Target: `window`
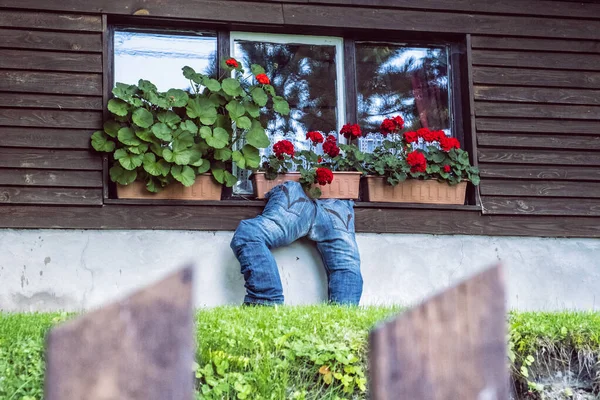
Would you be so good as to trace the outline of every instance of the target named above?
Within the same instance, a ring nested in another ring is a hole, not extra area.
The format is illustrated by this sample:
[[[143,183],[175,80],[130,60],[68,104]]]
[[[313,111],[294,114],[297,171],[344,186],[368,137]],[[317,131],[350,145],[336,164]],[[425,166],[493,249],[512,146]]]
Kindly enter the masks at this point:
[[[155,84],[160,91],[166,91],[171,88],[189,89],[189,82],[181,73],[182,67],[188,65],[206,74],[217,75],[217,39],[215,33],[165,31],[155,32],[132,30],[121,30],[117,29],[114,33],[114,82],[121,82],[129,84],[137,83],[141,79],[148,80]]]

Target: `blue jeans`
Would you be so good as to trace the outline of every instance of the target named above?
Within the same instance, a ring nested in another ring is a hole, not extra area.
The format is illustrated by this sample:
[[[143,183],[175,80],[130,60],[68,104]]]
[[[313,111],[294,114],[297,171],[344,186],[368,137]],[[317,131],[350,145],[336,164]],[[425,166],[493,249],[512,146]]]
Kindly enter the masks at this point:
[[[231,241],[231,247],[240,263],[247,293],[243,302],[249,304],[281,304],[284,300],[283,291],[276,262],[270,250],[278,247],[287,245],[302,237],[306,236],[316,243],[326,271],[328,282],[328,297],[330,302],[342,304],[358,304],[362,293],[363,282],[360,270],[360,258],[355,238],[353,202],[349,200],[312,200],[307,196],[298,182],[286,182],[275,187],[267,194],[268,202],[262,214],[255,218],[241,221]]]

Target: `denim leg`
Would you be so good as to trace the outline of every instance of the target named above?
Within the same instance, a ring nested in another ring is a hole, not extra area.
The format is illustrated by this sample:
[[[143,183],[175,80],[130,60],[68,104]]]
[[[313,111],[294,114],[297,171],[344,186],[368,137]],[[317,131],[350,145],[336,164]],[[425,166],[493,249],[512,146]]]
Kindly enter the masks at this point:
[[[316,200],[317,216],[308,237],[315,241],[322,258],[328,278],[328,300],[333,303],[358,305],[362,294],[363,282],[360,267],[360,257],[355,237],[353,202],[348,200]]]
[[[272,189],[268,194],[268,202],[262,214],[255,218],[241,221],[231,241],[231,247],[240,263],[247,293],[243,303],[276,304],[283,303],[284,299],[282,286],[276,262],[270,250],[291,243],[307,234],[316,216],[315,202],[308,198],[298,182],[287,182]]]

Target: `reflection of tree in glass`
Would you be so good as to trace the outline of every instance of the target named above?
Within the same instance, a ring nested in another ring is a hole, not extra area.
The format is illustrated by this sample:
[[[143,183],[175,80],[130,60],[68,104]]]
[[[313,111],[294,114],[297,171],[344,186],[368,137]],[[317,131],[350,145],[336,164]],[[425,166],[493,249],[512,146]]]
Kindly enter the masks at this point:
[[[285,134],[298,138],[303,137],[310,130],[319,130],[327,132],[336,131],[336,82],[335,47],[299,44],[284,44],[242,41],[237,41],[237,48],[238,59],[242,62],[245,70],[249,72],[251,64],[258,64],[264,67],[277,94],[284,96],[290,105],[291,111],[289,116],[284,117],[274,114],[273,111],[267,112],[261,117],[267,125],[267,131],[269,135],[277,134],[281,135]]]
[[[446,48],[412,48],[388,45],[357,44],[356,56],[357,68],[358,118],[365,132],[378,132],[382,118],[400,114],[406,121],[405,127],[408,131],[426,127],[433,129],[449,129],[448,70]]]

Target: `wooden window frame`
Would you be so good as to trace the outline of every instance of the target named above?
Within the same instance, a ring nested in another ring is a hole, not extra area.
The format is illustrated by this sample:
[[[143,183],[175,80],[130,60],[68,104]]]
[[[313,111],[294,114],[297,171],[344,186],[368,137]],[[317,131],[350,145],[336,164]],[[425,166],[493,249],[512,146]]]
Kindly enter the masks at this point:
[[[182,31],[214,31],[217,36],[217,61],[231,56],[232,43],[230,32],[252,33],[269,35],[276,34],[295,36],[338,37],[342,39],[343,61],[342,71],[344,103],[346,122],[356,122],[357,118],[356,58],[355,47],[356,42],[395,43],[418,47],[437,45],[446,45],[449,49],[451,114],[452,133],[469,153],[472,164],[476,165],[476,146],[474,126],[472,118],[466,118],[472,111],[473,101],[470,78],[471,63],[469,51],[470,35],[438,35],[429,33],[395,32],[386,33],[315,28],[300,28],[296,29],[250,25],[245,24],[237,25],[221,23],[206,23],[198,21],[173,21],[169,19],[132,19],[128,17],[114,17],[109,19],[104,15],[104,117],[108,117],[106,108],[114,84],[113,61],[114,49],[113,38],[115,29],[132,28],[153,31],[161,30]],[[176,205],[239,206],[257,207],[265,204],[264,200],[249,200],[244,195],[238,196],[233,194],[231,188],[223,187],[222,200],[216,202],[206,201],[140,200],[117,199],[113,184],[108,177],[108,156],[103,158],[104,204],[172,206]],[[355,206],[359,208],[375,208],[390,209],[395,208],[474,211],[481,210],[476,187],[469,185],[465,205],[437,205],[402,203],[380,203],[356,201]],[[218,63],[219,73],[223,71]]]

